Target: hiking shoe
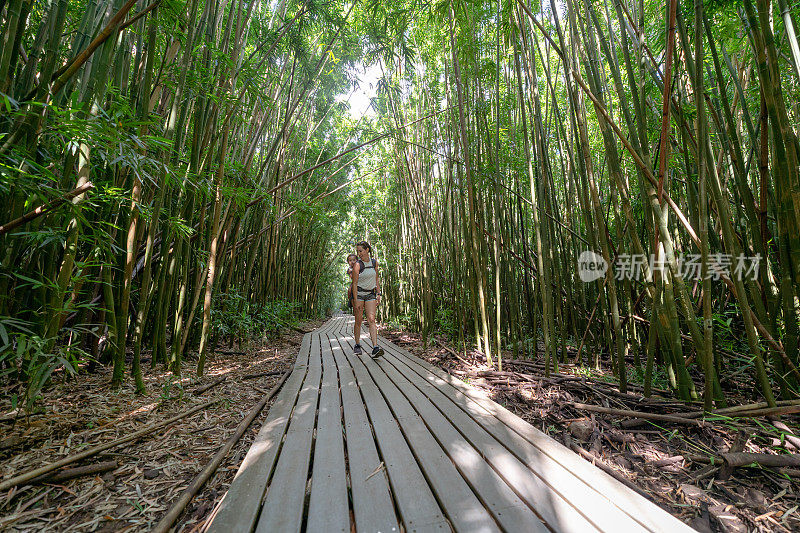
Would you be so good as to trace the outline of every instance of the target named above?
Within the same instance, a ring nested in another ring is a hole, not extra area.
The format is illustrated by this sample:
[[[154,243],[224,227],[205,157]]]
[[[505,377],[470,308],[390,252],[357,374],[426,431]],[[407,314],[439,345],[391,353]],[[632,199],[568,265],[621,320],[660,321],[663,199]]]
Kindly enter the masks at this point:
[[[384,350],[380,347],[379,346],[375,346],[372,351],[371,354],[371,358],[375,358],[379,357],[384,354]]]
[[[356,344],[354,347],[354,354],[357,355],[361,355],[362,353],[362,349],[360,344]]]

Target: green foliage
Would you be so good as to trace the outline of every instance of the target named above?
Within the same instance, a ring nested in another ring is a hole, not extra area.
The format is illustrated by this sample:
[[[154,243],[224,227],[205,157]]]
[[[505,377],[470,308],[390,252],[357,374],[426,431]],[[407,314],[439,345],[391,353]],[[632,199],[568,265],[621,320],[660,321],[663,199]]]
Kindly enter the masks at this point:
[[[446,335],[448,339],[452,339],[456,337],[457,333],[457,323],[455,314],[453,310],[448,308],[440,307],[436,310],[435,321],[436,327],[438,331]]]
[[[582,365],[576,366],[573,370],[574,374],[577,376],[589,378],[603,379],[604,374],[591,367]]]
[[[80,348],[70,345],[60,345],[50,348],[51,342],[38,336],[27,333],[18,333],[10,337],[3,333],[7,331],[5,326],[13,322],[2,316],[6,320],[0,320],[0,337],[4,337],[4,343],[0,350],[0,384],[7,385],[9,380],[16,376],[17,380],[25,384],[21,398],[23,406],[29,411],[40,397],[40,393],[47,383],[54,372],[62,370],[68,375],[73,376],[77,374],[79,364],[88,360],[89,356]]]
[[[4,43],[14,54],[0,98],[0,225],[54,201],[57,207],[0,237],[0,368],[3,386],[26,388],[31,399],[58,368],[75,370],[86,354],[64,346],[89,346],[107,331],[118,349],[110,351],[119,363],[140,332],[154,332],[154,362],[166,359],[167,338],[193,346],[203,327],[200,307],[206,287],[202,271],[211,264],[210,243],[215,230],[224,231],[215,265],[228,278],[213,286],[211,334],[218,338],[273,337],[304,315],[316,314],[333,303],[340,264],[328,261],[331,248],[339,248],[337,224],[353,206],[343,194],[322,196],[352,178],[352,165],[324,166],[278,190],[266,192],[276,184],[363,141],[358,127],[336,96],[352,84],[351,66],[363,56],[363,41],[354,29],[363,7],[339,2],[280,2],[243,10],[240,4],[166,0],[136,23],[102,44],[56,94],[44,96],[49,64],[56,70],[85,49],[103,27],[108,5],[92,1],[79,1],[34,3],[26,23]],[[302,293],[274,281],[275,271],[287,259],[302,255],[300,279],[314,279],[316,285]],[[65,193],[90,180],[94,187],[80,198],[62,202]],[[219,191],[220,228],[211,224]],[[220,132],[230,124],[228,142],[223,152]],[[141,309],[144,324],[135,324]]]
[[[666,371],[662,366],[654,365],[653,370],[652,381],[651,383],[653,388],[665,390],[670,390],[670,386],[668,377]],[[638,384],[643,386],[645,383],[645,368],[642,366],[635,366],[630,371],[628,375],[628,382]]]
[[[297,302],[290,302],[279,299],[261,303],[250,302],[243,296],[234,290],[226,293],[219,293],[215,295],[212,304],[212,330],[215,337],[220,338],[237,339],[241,341],[253,339],[270,339],[276,337],[284,327],[297,326],[299,322],[301,305]]]
[[[409,329],[416,323],[416,318],[414,314],[409,312],[395,316],[391,316],[388,321],[387,324],[390,328],[403,330],[404,329]]]
[[[257,327],[255,331],[255,335],[260,335],[264,338],[275,338],[280,332],[281,328],[292,326],[298,326],[301,306],[300,302],[291,302],[284,300],[278,299],[260,304],[254,304],[253,306]]]
[[[161,386],[160,399],[163,401],[176,400],[182,400],[185,392],[180,377],[170,374],[162,384]]]
[[[25,409],[30,411],[53,373],[62,369],[66,375],[75,376],[80,364],[89,360],[89,355],[74,345],[61,345],[51,348],[52,342],[37,335],[31,330],[32,324],[14,317],[0,316],[0,386],[7,386],[19,382],[23,387],[21,396],[15,393],[12,400],[15,406],[20,399]]]

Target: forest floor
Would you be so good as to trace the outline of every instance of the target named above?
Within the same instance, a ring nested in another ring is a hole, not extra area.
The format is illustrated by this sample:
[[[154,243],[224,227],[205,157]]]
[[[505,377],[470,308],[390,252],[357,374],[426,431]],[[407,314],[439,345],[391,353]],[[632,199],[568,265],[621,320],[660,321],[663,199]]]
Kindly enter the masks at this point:
[[[282,376],[274,375],[244,378],[252,374],[290,370],[300,346],[303,334],[290,331],[273,341],[234,348],[221,347],[208,360],[205,376],[199,380],[194,375],[195,358],[184,361],[184,379],[169,380],[163,368],[150,369],[149,359],[142,365],[148,393],[137,396],[130,380],[116,392],[109,387],[111,369],[102,368],[96,373],[81,375],[77,381],[56,377],[43,394],[44,413],[24,419],[0,421],[0,479],[49,463],[91,446],[110,441],[215,399],[217,403],[138,440],[109,450],[77,464],[107,465],[108,471],[64,481],[46,481],[11,488],[0,500],[0,531],[149,531],[225,441],[229,438],[247,413]],[[175,531],[197,532],[227,489],[269,410],[267,404],[212,477],[192,500],[177,522]],[[211,384],[223,376],[228,378],[198,394],[204,386]],[[321,323],[313,322],[303,326],[309,330],[318,327]],[[11,410],[4,402],[2,412]]]
[[[795,468],[774,468],[754,466],[730,467],[719,457],[726,452],[760,453],[770,455],[800,452],[800,446],[795,447],[765,417],[706,422],[701,425],[654,422],[583,410],[576,407],[576,403],[648,413],[685,413],[701,409],[702,405],[687,406],[664,393],[662,398],[646,399],[634,388],[627,394],[621,394],[608,375],[587,377],[585,372],[571,365],[560,366],[558,375],[545,376],[540,362],[510,363],[512,354],[504,353],[503,372],[491,371],[481,353],[457,353],[439,338],[424,348],[420,335],[383,327],[380,334],[405,349],[488,393],[490,397],[550,436],[701,532],[800,531],[800,471]],[[796,414],[780,419],[796,435],[800,435],[800,419]],[[798,455],[792,458],[797,465]]]

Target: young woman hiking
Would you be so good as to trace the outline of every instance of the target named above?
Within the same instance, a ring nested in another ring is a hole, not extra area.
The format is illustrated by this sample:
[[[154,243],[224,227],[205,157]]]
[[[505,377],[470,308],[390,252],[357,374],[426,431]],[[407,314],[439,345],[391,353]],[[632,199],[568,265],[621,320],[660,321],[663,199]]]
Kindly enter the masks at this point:
[[[354,335],[356,342],[354,349],[354,354],[359,355],[363,352],[360,343],[362,322],[365,308],[369,326],[369,331],[373,346],[373,350],[370,355],[374,358],[383,354],[384,350],[377,345],[377,328],[375,320],[376,309],[381,299],[380,283],[377,270],[378,265],[376,260],[370,256],[372,251],[369,243],[363,241],[357,244],[356,249],[358,260],[353,269],[352,275],[352,289],[356,295],[356,299],[354,303],[354,314],[355,318]]]

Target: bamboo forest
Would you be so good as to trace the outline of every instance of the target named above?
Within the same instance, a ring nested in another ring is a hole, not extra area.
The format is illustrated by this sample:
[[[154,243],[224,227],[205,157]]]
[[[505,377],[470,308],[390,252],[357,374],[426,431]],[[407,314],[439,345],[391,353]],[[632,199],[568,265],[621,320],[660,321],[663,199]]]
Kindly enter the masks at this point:
[[[0,531],[249,531],[257,526],[223,526],[239,479],[292,389],[291,422],[273,467],[266,468],[257,531],[316,531],[316,499],[323,440],[329,366],[347,457],[343,530],[373,531],[360,501],[347,376],[351,376],[380,464],[368,480],[385,478],[399,530],[416,531],[408,511],[372,391],[374,387],[452,531],[516,530],[491,512],[491,499],[454,455],[451,461],[489,512],[489,529],[461,524],[439,489],[392,390],[409,399],[445,456],[448,440],[399,376],[413,366],[441,390],[476,391],[549,439],[585,466],[699,531],[797,531],[800,527],[800,8],[799,0],[247,0],[0,0]],[[297,527],[267,520],[279,481],[315,363],[321,365],[304,465]],[[474,441],[475,449],[551,531],[585,530],[560,515],[556,525]],[[466,440],[472,435],[429,392],[430,399]],[[361,284],[374,273],[372,296],[363,297]],[[524,465],[523,452],[492,433]],[[601,528],[600,510],[585,510],[594,527]],[[639,524],[643,531],[675,530]]]

